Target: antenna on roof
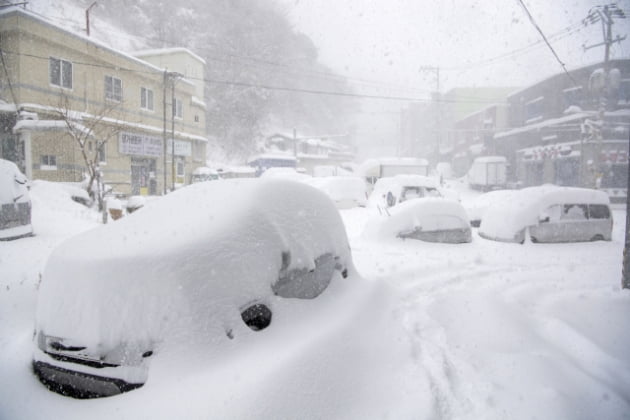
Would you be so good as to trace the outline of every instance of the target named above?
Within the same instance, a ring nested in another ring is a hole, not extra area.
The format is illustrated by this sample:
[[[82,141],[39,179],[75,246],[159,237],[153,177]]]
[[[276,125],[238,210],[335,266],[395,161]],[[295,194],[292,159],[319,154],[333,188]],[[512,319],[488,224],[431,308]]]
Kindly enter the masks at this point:
[[[89,15],[90,11],[93,7],[97,5],[97,3],[95,0],[85,11],[86,27],[86,31],[88,38],[90,35],[90,24]]]

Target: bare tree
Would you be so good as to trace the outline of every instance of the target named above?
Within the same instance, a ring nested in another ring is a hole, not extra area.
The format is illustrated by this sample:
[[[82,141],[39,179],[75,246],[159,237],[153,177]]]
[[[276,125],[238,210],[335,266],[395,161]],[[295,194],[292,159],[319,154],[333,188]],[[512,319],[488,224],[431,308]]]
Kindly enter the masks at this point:
[[[68,135],[73,139],[81,154],[86,168],[88,181],[86,189],[91,198],[98,201],[99,210],[103,210],[103,198],[104,192],[99,164],[99,157],[104,150],[105,145],[111,138],[115,138],[121,130],[115,119],[111,117],[115,109],[119,107],[120,103],[107,103],[93,113],[87,113],[73,110],[70,105],[70,101],[67,96],[61,95],[59,105],[53,113],[66,124]]]

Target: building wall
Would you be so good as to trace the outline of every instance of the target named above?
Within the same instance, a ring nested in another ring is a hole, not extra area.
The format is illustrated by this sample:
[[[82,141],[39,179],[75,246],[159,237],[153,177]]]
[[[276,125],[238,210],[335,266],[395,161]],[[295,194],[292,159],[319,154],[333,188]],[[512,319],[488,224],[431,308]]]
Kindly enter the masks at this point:
[[[204,106],[200,99],[195,100],[196,85],[187,79],[176,81],[173,93],[170,80],[165,84],[163,69],[110,48],[80,35],[71,33],[19,9],[0,14],[0,45],[5,54],[9,76],[0,75],[0,99],[15,104],[21,111],[37,113],[39,120],[53,120],[62,118],[60,114],[70,110],[72,116],[78,118],[83,126],[92,127],[94,141],[110,136],[106,144],[106,160],[101,167],[105,181],[126,194],[134,193],[131,187],[134,162],[148,159],[153,163],[149,176],[157,183],[152,190],[159,193],[163,190],[163,173],[167,172],[167,185],[172,185],[169,153],[164,167],[163,138],[170,139],[174,131],[176,143],[185,142],[189,146],[180,149],[187,152],[178,159],[185,162],[185,178],[175,179],[176,183],[187,183],[193,170],[205,162],[205,117]],[[85,164],[75,141],[57,130],[42,131],[25,125],[17,134],[29,143],[30,155],[26,159],[29,172],[36,178],[58,181],[75,181]],[[121,132],[153,137],[163,145],[158,155],[136,155],[128,153],[120,146]],[[51,57],[72,63],[72,86],[66,88],[50,83]],[[107,99],[105,93],[106,75],[122,82],[122,100]],[[57,170],[40,170],[41,156],[54,152],[58,154]],[[141,88],[152,91],[152,110],[141,106]],[[182,117],[171,118],[172,95],[182,103]],[[140,193],[149,193],[144,188]]]

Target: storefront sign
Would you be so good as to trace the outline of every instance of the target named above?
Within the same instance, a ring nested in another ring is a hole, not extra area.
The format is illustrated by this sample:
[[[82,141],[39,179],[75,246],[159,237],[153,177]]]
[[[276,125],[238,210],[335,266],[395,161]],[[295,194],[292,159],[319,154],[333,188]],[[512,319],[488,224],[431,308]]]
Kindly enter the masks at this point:
[[[175,156],[192,156],[192,146],[190,142],[186,141],[175,140]],[[169,139],[167,142],[167,153],[170,154],[172,150],[172,140]]]
[[[119,134],[119,149],[120,153],[130,155],[150,156],[155,157],[162,156],[163,150],[163,143],[162,138],[139,134],[124,132]]]

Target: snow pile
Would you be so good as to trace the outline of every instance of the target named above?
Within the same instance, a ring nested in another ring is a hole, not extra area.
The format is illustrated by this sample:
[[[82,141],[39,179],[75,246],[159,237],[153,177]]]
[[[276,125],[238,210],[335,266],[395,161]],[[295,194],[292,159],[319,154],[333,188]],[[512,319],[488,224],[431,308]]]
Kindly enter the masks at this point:
[[[510,201],[515,190],[496,190],[490,192],[484,193],[478,196],[474,199],[468,202],[469,204],[465,207],[468,215],[471,221],[478,223],[482,220],[484,215],[487,210],[501,205]]]
[[[558,187],[551,184],[537,187],[531,187],[516,191],[510,195],[510,199],[503,202],[487,210],[479,228],[479,233],[487,238],[500,240],[513,241],[519,232],[529,226],[537,225],[540,217],[547,208],[555,204],[585,203],[609,205],[609,197],[605,192],[596,190],[570,187]]]
[[[619,288],[624,237],[625,206],[612,205],[615,223],[612,242],[516,245],[476,238],[465,246],[400,240],[368,241],[359,235],[371,211],[359,207],[342,211],[360,280],[355,276],[333,283],[315,300],[286,300],[276,308],[271,326],[263,331],[238,333],[233,340],[218,340],[210,346],[183,346],[154,354],[148,382],[143,388],[116,397],[86,401],[72,400],[50,392],[31,374],[35,298],[41,267],[60,240],[97,225],[98,214],[52,191],[53,185],[41,184],[32,190],[34,220],[39,220],[36,236],[0,244],[0,419],[97,419],[250,418],[351,419],[355,418],[426,419],[579,419],[628,419],[630,379],[630,336],[627,332],[630,315],[630,291]],[[182,222],[173,214],[160,220],[160,229],[170,232],[169,240],[190,234],[188,229],[179,233]],[[130,247],[126,267],[138,266],[152,270],[145,260],[133,258],[145,246]],[[465,203],[477,194],[459,182],[453,183]],[[133,229],[126,237],[134,243],[146,233]],[[148,201],[147,208],[128,218],[137,217],[167,196]],[[111,251],[105,242],[97,250],[107,256]],[[233,189],[230,199],[239,200],[239,189]],[[269,199],[256,197],[265,209]],[[209,279],[213,269],[204,268]],[[215,333],[209,324],[206,335]]]
[[[469,220],[462,205],[454,201],[437,197],[426,198],[409,200],[390,208],[382,214],[372,216],[367,222],[363,235],[365,239],[380,240],[385,240],[418,230],[426,232],[440,231],[456,229],[465,229],[469,227]]]

